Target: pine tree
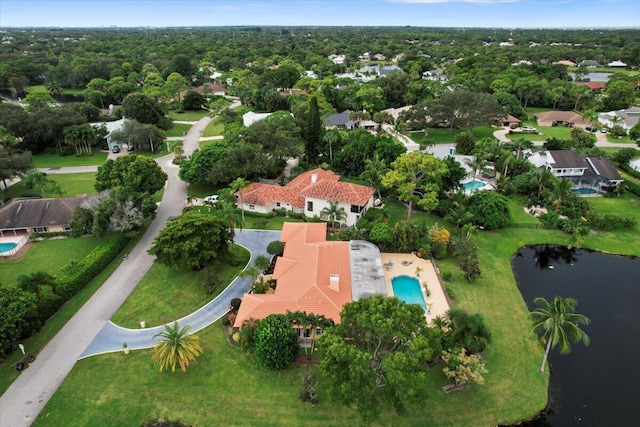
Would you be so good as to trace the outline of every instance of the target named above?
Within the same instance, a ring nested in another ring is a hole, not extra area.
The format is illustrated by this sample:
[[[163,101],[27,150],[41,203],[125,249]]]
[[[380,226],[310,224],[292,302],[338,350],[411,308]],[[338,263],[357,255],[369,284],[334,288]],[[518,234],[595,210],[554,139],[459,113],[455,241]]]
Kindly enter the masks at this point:
[[[316,163],[318,158],[320,144],[322,137],[322,125],[319,113],[317,98],[312,95],[310,102],[309,112],[307,118],[307,122],[305,144],[305,150],[307,157],[308,163]]]

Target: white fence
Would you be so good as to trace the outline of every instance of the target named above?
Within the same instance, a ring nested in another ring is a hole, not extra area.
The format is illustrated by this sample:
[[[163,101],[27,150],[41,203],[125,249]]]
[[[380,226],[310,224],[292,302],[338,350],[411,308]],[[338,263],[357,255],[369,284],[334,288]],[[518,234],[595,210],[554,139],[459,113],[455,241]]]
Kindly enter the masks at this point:
[[[28,236],[23,236],[17,243],[16,241],[16,246],[8,251],[2,252],[0,253],[0,257],[6,257],[14,255],[26,244],[28,240]]]

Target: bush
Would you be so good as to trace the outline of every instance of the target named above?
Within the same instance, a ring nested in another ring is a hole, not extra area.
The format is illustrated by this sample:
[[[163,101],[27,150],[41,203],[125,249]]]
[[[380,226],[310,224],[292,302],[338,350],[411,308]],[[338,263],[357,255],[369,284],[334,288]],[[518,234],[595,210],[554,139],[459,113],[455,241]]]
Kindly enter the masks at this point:
[[[254,356],[259,365],[271,369],[282,369],[289,365],[296,357],[299,348],[296,334],[292,327],[291,323],[287,316],[280,314],[273,314],[268,316],[260,322],[255,329],[254,336],[255,343],[254,350]]]
[[[447,281],[451,280],[452,276],[452,273],[449,271],[443,271],[441,274],[442,280]]]
[[[242,302],[242,299],[240,298],[233,298],[230,303],[231,310],[237,313],[237,312],[239,309]]]
[[[282,242],[278,240],[269,243],[267,247],[267,253],[271,254],[272,255],[282,256],[284,251],[284,246],[286,245]]]
[[[68,300],[87,285],[91,280],[106,268],[111,261],[122,251],[129,241],[127,237],[121,234],[106,237],[97,248],[93,250],[83,259],[74,265],[74,269],[64,276],[57,279],[54,291],[57,294]]]
[[[223,316],[222,320],[221,321],[221,322],[223,326],[227,326],[231,323],[228,317],[227,316]]]
[[[588,225],[594,228],[602,230],[631,229],[637,224],[635,219],[612,214],[607,214],[601,215],[594,213],[588,213],[586,217]]]
[[[376,223],[371,229],[369,233],[369,240],[373,243],[379,246],[383,249],[386,249],[394,241],[394,237],[393,232],[391,228],[388,224],[384,223]]]
[[[451,287],[445,285],[445,290],[450,299],[453,300],[455,299],[455,293]]]
[[[43,323],[56,313],[61,306],[67,301],[61,296],[53,293],[49,293],[42,296],[38,301],[36,307],[37,307],[38,317]]]
[[[474,216],[474,221],[475,225],[482,227],[487,230],[501,229],[508,225],[511,221],[509,206],[508,201],[504,196],[494,192],[484,191],[480,191],[469,198],[469,210]]]

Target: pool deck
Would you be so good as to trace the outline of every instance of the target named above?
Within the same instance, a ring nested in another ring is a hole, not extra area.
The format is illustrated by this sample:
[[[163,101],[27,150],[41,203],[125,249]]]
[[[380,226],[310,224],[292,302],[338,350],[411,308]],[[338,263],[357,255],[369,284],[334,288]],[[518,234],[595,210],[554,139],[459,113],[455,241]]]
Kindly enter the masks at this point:
[[[421,283],[426,282],[431,296],[426,297],[425,291],[422,292],[428,307],[430,307],[430,312],[425,313],[428,324],[437,316],[442,316],[450,307],[443,288],[436,272],[435,267],[430,260],[417,257],[415,254],[401,253],[381,253],[381,257],[383,265],[385,283],[387,288],[388,295],[394,296],[391,283],[391,279],[397,276],[405,275],[417,278]],[[416,267],[422,268],[418,278],[416,275]],[[385,267],[390,260],[393,265],[389,268]]]

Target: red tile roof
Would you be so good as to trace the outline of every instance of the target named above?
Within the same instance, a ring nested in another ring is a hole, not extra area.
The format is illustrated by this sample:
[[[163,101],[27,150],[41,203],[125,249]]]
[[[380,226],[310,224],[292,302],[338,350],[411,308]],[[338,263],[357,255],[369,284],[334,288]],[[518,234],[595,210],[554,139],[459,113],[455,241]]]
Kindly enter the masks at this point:
[[[365,206],[374,193],[373,188],[360,185],[342,182],[338,182],[323,180],[310,185],[299,194],[306,198],[306,197],[332,201],[337,201],[355,205]]]
[[[250,318],[259,319],[275,313],[284,314],[287,310],[294,311],[298,310],[316,314],[322,314],[338,323],[340,322],[340,312],[344,304],[352,301],[349,253],[349,242],[333,241],[326,241],[326,223],[284,223],[280,241],[286,242],[284,254],[277,261],[273,276],[278,281],[274,294],[245,294],[234,327],[240,327],[245,320]],[[330,284],[330,275],[338,275],[337,289]]]
[[[576,85],[582,85],[587,86],[592,90],[604,90],[606,86],[604,82],[575,82]]]

